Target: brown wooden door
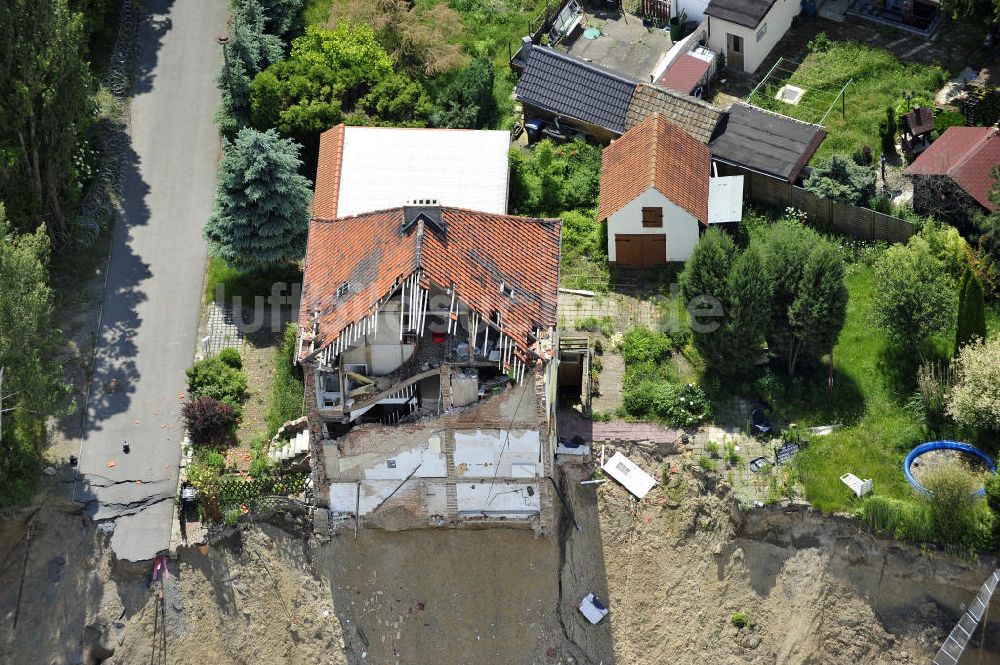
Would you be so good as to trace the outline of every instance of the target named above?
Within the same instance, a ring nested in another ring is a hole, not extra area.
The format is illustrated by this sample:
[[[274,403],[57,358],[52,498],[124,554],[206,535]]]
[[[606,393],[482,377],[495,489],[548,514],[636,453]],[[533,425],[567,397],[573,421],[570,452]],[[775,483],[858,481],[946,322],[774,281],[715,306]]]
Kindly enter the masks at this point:
[[[728,68],[734,71],[743,71],[744,67],[744,39],[740,36],[727,33],[727,45],[726,64]]]
[[[616,263],[623,267],[647,268],[666,264],[666,234],[615,234]]]

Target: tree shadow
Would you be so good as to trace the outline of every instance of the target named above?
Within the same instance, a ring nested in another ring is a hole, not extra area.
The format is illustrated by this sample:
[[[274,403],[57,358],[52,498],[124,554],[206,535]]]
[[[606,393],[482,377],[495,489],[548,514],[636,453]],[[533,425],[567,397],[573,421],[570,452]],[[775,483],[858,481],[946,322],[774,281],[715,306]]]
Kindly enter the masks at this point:
[[[173,20],[169,14],[175,0],[148,0],[142,3],[143,9],[138,28],[135,61],[132,72],[132,92],[133,96],[152,92],[156,76],[155,72],[164,37],[173,27]]]
[[[130,144],[123,155],[123,207],[113,232],[111,254],[107,269],[104,297],[91,378],[86,423],[87,430],[99,431],[102,423],[114,415],[128,411],[140,374],[136,362],[137,349],[135,338],[142,320],[138,313],[138,306],[149,298],[139,285],[151,277],[149,266],[135,252],[130,243],[130,229],[149,224],[150,213],[146,200],[151,188],[140,176],[140,158]]]

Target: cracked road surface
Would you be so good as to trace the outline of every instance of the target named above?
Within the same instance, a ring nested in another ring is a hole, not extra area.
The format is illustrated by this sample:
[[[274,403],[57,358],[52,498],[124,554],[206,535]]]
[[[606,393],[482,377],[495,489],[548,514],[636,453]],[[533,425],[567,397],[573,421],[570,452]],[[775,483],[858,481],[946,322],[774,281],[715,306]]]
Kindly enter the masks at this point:
[[[81,478],[75,489],[75,500],[85,502],[93,519],[115,521],[111,545],[118,559],[139,561],[151,559],[168,547],[174,513],[173,498],[178,477],[182,431],[180,415],[186,385],[184,371],[193,359],[206,253],[201,228],[212,207],[219,142],[212,118],[219,98],[212,79],[222,60],[215,38],[225,28],[226,0],[147,0],[140,28],[133,84],[131,147],[125,153],[124,212],[115,225],[80,458]],[[130,442],[130,454],[123,453],[122,441]]]

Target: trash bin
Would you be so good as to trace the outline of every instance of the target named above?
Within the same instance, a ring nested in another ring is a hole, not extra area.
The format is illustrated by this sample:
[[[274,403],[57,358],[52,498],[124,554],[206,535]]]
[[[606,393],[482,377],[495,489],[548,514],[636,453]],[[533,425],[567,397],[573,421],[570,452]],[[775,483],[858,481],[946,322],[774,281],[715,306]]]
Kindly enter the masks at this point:
[[[544,122],[538,118],[525,121],[524,126],[528,136],[528,141],[530,145],[540,140]]]
[[[680,17],[674,16],[669,19],[670,38],[674,42],[678,41],[681,37],[683,28]]]

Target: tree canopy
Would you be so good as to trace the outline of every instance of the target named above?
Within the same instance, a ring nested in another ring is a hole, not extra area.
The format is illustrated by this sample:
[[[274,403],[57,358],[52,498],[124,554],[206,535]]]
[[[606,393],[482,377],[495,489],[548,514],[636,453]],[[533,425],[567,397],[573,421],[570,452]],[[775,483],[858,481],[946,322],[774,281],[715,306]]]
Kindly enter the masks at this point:
[[[956,353],[964,346],[976,339],[986,339],[987,333],[984,292],[982,282],[970,268],[966,268],[960,285],[955,347]]]
[[[62,333],[53,325],[53,293],[48,284],[49,241],[44,225],[30,233],[19,235],[13,232],[0,204],[0,505],[23,493],[28,477],[34,469],[43,440],[42,429],[20,426],[26,421],[39,423],[47,416],[63,411],[68,393],[58,359]]]
[[[802,356],[816,357],[832,349],[845,322],[848,296],[843,261],[835,246],[814,231],[797,223],[785,221],[767,227],[752,240],[759,246],[764,257],[764,266],[772,289],[771,308],[767,336],[770,354],[784,359],[788,373],[793,375]]]
[[[875,171],[868,167],[858,165],[849,157],[842,155],[833,155],[828,159],[822,161],[814,167],[811,174],[804,182],[804,188],[820,197],[828,198],[847,204],[856,206],[865,205],[874,193],[875,185]]]
[[[557,215],[564,210],[596,208],[599,191],[601,154],[600,148],[581,140],[577,140],[557,146],[546,138],[534,146],[534,150],[528,151],[515,147],[510,150],[511,208],[514,213],[526,215]]]
[[[7,204],[11,220],[19,229],[32,230],[45,224],[55,241],[60,242],[68,238],[75,205],[82,187],[72,158],[80,146],[82,133],[89,125],[93,116],[90,96],[92,81],[86,57],[87,44],[83,16],[70,10],[66,0],[10,0],[0,4],[0,199]]]
[[[959,351],[954,363],[957,380],[949,395],[947,412],[957,423],[971,427],[1000,433],[1000,337],[989,340],[977,340],[966,345]]]
[[[692,319],[693,343],[711,371],[721,374],[737,374],[748,369],[756,362],[763,344],[770,309],[771,287],[765,273],[763,259],[756,245],[740,253],[728,235],[713,228],[707,231],[695,247],[680,277],[681,294],[687,303]]]
[[[393,60],[378,43],[371,27],[341,22],[332,30],[310,26],[304,35],[293,40],[289,57],[270,66],[255,77],[251,85],[251,118],[254,126],[260,128],[277,128],[283,135],[300,137],[320,132],[338,123],[379,83],[393,74]]]
[[[873,324],[883,330],[894,343],[924,343],[936,334],[947,331],[954,322],[956,302],[956,290],[954,281],[947,272],[941,261],[934,256],[927,241],[920,236],[913,236],[906,245],[899,244],[889,247],[875,265],[875,288],[872,300]]]
[[[494,70],[492,63],[487,58],[477,58],[461,71],[458,75],[443,91],[439,97],[432,116],[432,122],[436,127],[482,129],[493,127],[496,120],[497,108],[493,94]]]
[[[214,209],[204,228],[205,237],[209,240],[211,253],[234,267],[247,269],[295,261],[301,258],[304,248],[309,216],[311,189],[309,181],[298,173],[300,146],[290,139],[283,139],[273,130],[259,132],[250,128],[239,130],[235,141],[225,143],[225,155],[220,165]]]

